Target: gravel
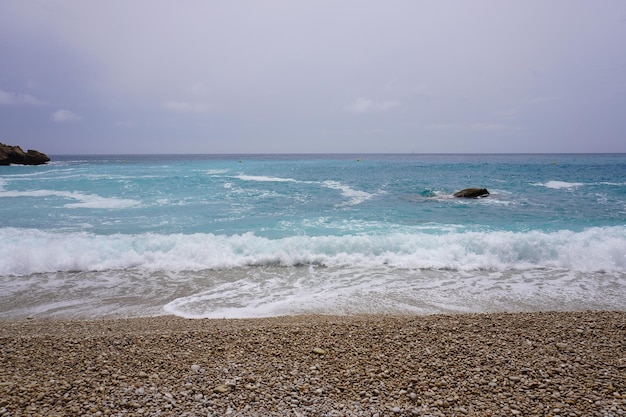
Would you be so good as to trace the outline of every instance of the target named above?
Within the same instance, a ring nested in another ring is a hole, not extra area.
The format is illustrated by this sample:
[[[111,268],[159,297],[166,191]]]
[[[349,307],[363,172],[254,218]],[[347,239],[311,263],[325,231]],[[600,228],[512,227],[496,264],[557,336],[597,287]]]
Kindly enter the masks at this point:
[[[190,320],[169,316],[132,319],[79,321],[49,320],[0,321],[0,416],[413,416],[626,416],[626,312],[555,312],[537,313],[412,316],[294,316],[262,319]]]

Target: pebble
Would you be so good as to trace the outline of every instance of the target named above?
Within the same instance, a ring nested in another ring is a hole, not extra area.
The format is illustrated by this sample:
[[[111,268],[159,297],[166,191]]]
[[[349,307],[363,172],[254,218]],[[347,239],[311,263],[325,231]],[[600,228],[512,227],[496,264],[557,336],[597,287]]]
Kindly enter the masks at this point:
[[[447,316],[364,316],[352,317],[300,316],[244,320],[186,320],[168,316],[140,319],[81,321],[62,320],[0,321],[0,368],[9,372],[0,372],[0,416],[36,415],[147,416],[285,416],[382,416],[397,415],[436,416],[449,415],[494,416],[499,415],[626,416],[626,393],[622,388],[626,360],[620,347],[626,339],[626,312],[575,312],[559,313],[478,314]],[[584,329],[587,336],[581,339],[579,329]]]
[[[225,393],[229,391],[231,391],[230,390],[229,386],[225,385],[221,384],[223,385],[219,385],[214,388],[214,391],[218,393]]]

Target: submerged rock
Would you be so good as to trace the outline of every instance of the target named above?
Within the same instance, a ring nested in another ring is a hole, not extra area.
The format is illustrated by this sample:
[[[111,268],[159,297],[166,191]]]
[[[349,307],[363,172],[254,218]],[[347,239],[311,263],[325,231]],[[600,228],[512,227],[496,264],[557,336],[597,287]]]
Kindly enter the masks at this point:
[[[484,188],[468,188],[456,192],[452,195],[455,197],[462,198],[475,198],[484,197],[490,194],[488,190]]]
[[[28,150],[25,152],[18,146],[13,146],[0,143],[0,165],[20,164],[21,165],[39,165],[44,164],[50,161],[50,159],[47,155],[35,150]]]

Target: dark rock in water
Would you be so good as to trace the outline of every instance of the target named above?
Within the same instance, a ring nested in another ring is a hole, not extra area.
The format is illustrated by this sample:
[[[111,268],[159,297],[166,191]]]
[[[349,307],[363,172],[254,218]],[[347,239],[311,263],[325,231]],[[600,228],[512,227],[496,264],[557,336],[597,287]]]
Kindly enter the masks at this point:
[[[46,155],[35,150],[28,150],[25,152],[18,146],[7,145],[0,143],[0,165],[20,164],[21,165],[39,165],[44,164],[50,161],[50,158]]]
[[[454,197],[463,198],[475,198],[484,197],[490,194],[487,189],[483,188],[467,188],[454,193],[453,195]]]

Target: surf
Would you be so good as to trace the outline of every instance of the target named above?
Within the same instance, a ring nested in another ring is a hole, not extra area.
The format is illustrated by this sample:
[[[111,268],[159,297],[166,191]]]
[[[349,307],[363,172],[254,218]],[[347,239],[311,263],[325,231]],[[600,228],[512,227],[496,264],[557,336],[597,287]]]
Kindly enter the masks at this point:
[[[626,269],[626,227],[597,227],[578,232],[569,231],[543,232],[538,231],[518,232],[505,231],[477,232],[450,232],[447,227],[433,229],[432,224],[430,229],[418,230],[411,233],[398,232],[367,234],[307,236],[293,236],[274,239],[258,236],[251,232],[238,235],[196,234],[163,234],[149,233],[128,235],[122,234],[102,235],[85,232],[64,233],[8,228],[0,228],[0,275],[16,276],[59,271],[89,271],[134,269],[173,271],[237,268],[251,266],[283,266],[316,265],[332,267],[360,266],[365,267],[389,267],[407,269],[449,269],[461,271],[542,268],[561,268],[583,272],[620,271]]]

